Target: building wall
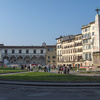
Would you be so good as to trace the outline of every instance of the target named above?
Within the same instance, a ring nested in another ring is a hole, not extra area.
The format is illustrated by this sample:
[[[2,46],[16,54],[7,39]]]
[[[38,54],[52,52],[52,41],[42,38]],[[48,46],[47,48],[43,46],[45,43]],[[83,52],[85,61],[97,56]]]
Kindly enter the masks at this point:
[[[87,60],[89,64],[89,66],[93,66],[93,50],[94,42],[95,28],[95,22],[93,23],[88,25],[82,26],[82,35],[83,49],[83,66],[86,66]]]
[[[94,52],[93,54],[94,60],[93,61],[94,67],[98,68],[99,66],[100,68],[100,52]]]
[[[33,47],[29,48],[31,47],[28,48],[28,45],[26,48],[22,46],[21,48],[16,46],[13,47],[11,46],[12,47],[8,46],[7,47],[5,46],[1,47],[0,48],[1,50],[1,54],[2,62],[3,60],[5,64],[13,64],[11,63],[20,64],[31,64],[29,63],[41,64],[45,65],[46,50],[46,48],[41,46],[42,47],[35,47],[37,48]],[[19,53],[19,50],[21,50],[21,53]],[[34,50],[36,50],[36,53],[34,53]],[[27,53],[26,50],[30,51]],[[11,51],[15,50],[14,51],[14,52]],[[43,52],[41,52],[42,49]]]
[[[72,64],[73,62],[73,66],[80,64],[82,66],[92,66],[97,65],[94,62],[96,58],[96,56],[95,56],[96,54],[94,56],[93,52],[97,52],[100,51],[100,15],[97,13],[95,17],[95,21],[90,23],[87,25],[83,25],[81,29],[82,30],[82,38],[78,39],[76,38],[79,38],[81,35],[76,35],[75,38],[74,42],[74,47],[66,48],[64,47],[68,45],[70,45],[68,46],[73,45],[73,42],[67,42],[68,38],[63,42],[62,43],[62,56],[61,54],[62,58],[62,64]],[[81,42],[81,45],[77,45],[77,47],[75,44],[80,44]],[[74,51],[74,53],[72,52],[70,52],[70,50]],[[58,47],[57,49],[59,50]]]
[[[74,46],[76,47],[74,47],[75,51],[75,57],[74,66],[73,64],[74,68],[76,66],[77,67],[82,66],[83,58],[82,56],[83,52],[82,39],[82,34],[78,34],[80,35],[76,35],[75,38]]]
[[[58,38],[60,39],[57,39],[56,51],[57,57],[57,65],[62,65],[62,37]]]
[[[70,39],[67,40],[62,42],[62,63],[66,65],[71,65],[72,67],[74,60],[74,39],[72,39],[68,40]]]
[[[48,47],[47,45],[46,49],[47,53],[46,51],[46,66],[48,64],[52,65],[56,65],[57,60],[56,53],[56,46],[50,46]]]

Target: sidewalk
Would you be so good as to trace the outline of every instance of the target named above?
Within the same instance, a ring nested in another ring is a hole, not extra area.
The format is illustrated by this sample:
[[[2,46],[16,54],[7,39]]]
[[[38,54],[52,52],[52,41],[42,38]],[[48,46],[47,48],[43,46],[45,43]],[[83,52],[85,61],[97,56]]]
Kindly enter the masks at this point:
[[[75,75],[86,76],[100,76],[100,74],[98,73],[86,73],[86,70],[85,72],[84,70],[85,73],[81,73],[75,70],[70,70],[69,74],[71,75]],[[32,71],[22,72],[17,72],[13,73],[15,72],[11,73],[6,73],[0,74],[1,75],[9,75],[22,73],[34,72],[38,72],[38,70],[34,70],[36,71]],[[59,71],[56,69],[51,69],[50,73],[57,73]],[[44,72],[44,70],[39,70],[39,72]]]
[[[69,74],[71,75],[75,75],[86,76],[100,76],[100,74],[98,73],[86,73],[85,69],[84,71],[80,71],[82,72],[85,72],[83,73],[79,73],[81,72],[79,71],[74,70],[70,70]],[[52,70],[51,69],[51,73],[57,73],[59,71],[56,69]]]
[[[100,88],[100,81],[99,83],[95,82],[90,83],[86,82],[88,83],[79,82],[81,83],[71,83],[73,82],[67,83],[68,82],[64,83],[58,82],[53,82],[47,81],[49,82],[44,81],[38,82],[33,82],[19,81],[0,81],[0,84],[4,84],[13,85],[17,85],[30,86],[48,86],[61,87],[91,87],[95,86],[98,87],[99,86]]]

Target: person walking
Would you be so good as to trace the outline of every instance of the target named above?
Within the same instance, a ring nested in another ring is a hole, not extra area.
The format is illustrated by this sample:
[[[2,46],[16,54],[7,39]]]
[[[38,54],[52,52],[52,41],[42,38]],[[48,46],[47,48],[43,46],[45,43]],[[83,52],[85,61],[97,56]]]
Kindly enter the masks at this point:
[[[65,63],[63,66],[63,73],[66,74],[66,72]]]
[[[50,72],[50,63],[48,66],[48,72]]]
[[[67,66],[67,74],[69,74],[69,66]]]

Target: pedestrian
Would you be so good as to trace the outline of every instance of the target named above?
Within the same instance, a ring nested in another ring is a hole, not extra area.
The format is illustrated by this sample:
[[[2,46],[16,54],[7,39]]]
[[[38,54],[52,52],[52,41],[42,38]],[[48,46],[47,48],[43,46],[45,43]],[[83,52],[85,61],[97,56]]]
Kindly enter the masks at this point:
[[[25,65],[25,69],[27,69],[26,63]]]
[[[50,63],[48,66],[48,72],[50,72]]]
[[[45,65],[44,70],[45,73],[47,71],[47,67]]]
[[[32,69],[32,65],[30,63],[30,71],[34,70]]]
[[[67,66],[67,74],[69,74],[69,66]]]
[[[21,65],[21,70],[23,70],[23,65]]]
[[[28,65],[28,70],[30,70],[30,65]]]
[[[66,74],[66,72],[65,63],[63,66],[63,73]]]

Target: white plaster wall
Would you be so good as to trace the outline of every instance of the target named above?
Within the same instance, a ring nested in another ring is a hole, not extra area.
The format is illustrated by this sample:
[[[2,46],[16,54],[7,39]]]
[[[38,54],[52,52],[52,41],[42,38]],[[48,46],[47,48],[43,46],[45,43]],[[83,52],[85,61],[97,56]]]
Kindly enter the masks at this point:
[[[99,19],[99,15],[98,13],[95,17],[95,28],[94,41],[94,50],[93,51],[95,52],[100,50],[100,41],[99,43],[100,39],[99,40],[100,36],[99,27],[100,23]]]

